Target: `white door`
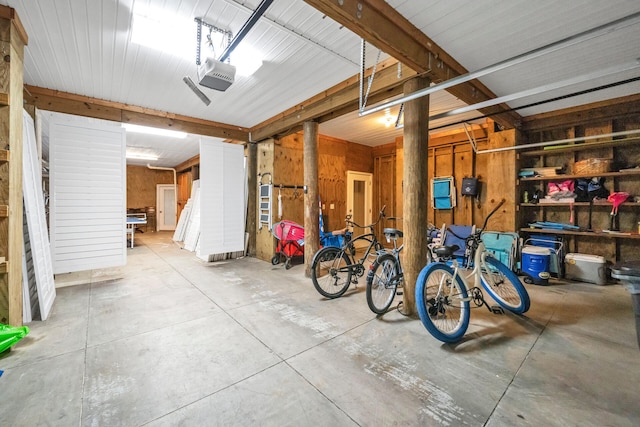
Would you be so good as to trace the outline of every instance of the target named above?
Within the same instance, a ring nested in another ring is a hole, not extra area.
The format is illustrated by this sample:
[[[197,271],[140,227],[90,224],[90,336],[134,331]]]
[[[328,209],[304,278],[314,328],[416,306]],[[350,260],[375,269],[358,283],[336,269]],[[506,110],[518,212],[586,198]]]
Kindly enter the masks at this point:
[[[177,207],[176,204],[176,190],[174,185],[168,184],[157,184],[157,213],[156,217],[157,229],[158,231],[165,230],[175,230],[176,224]]]
[[[360,172],[347,171],[347,214],[352,215],[352,220],[359,225],[369,225],[372,221],[372,174]],[[367,232],[369,230],[356,230],[356,234]]]

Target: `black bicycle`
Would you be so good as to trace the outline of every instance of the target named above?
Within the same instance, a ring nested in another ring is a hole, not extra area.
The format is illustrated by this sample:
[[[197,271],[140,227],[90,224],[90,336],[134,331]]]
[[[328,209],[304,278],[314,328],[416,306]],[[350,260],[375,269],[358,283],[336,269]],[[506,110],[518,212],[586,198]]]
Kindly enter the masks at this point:
[[[358,278],[363,276],[365,271],[365,262],[372,256],[377,256],[377,252],[384,251],[384,247],[378,240],[375,233],[375,227],[385,216],[385,206],[381,210],[378,218],[374,223],[364,226],[359,225],[352,221],[352,215],[346,215],[346,228],[344,232],[344,239],[342,247],[327,246],[319,250],[313,257],[311,268],[311,277],[315,288],[323,296],[329,298],[337,298],[343,295],[351,283],[357,283]],[[353,238],[351,233],[346,230],[350,228],[357,228],[368,229],[368,232]],[[359,243],[366,244],[366,249],[360,258],[358,258],[356,249]]]
[[[388,242],[393,241],[393,249],[389,252],[380,253],[375,261],[372,265],[367,276],[366,289],[367,302],[370,309],[375,313],[380,315],[386,313],[393,301],[396,294],[401,295],[398,291],[398,287],[402,288],[404,280],[403,272],[400,255],[404,245],[397,247],[397,239],[403,237],[402,231],[394,228],[384,228],[383,232]]]

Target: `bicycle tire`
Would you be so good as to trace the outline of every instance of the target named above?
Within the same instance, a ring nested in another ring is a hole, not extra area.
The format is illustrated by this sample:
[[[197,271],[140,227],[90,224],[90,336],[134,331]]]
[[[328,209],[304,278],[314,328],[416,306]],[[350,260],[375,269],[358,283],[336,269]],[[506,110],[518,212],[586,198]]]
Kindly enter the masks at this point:
[[[352,272],[349,267],[345,272],[345,267],[350,266],[352,263],[348,255],[343,252],[340,248],[334,247],[324,247],[315,254],[312,261],[311,270],[311,276],[315,289],[322,295],[327,298],[337,298],[344,294],[350,285],[351,281]]]
[[[416,305],[421,322],[433,337],[445,343],[458,342],[464,335],[469,325],[470,317],[470,306],[465,284],[459,275],[453,281],[454,270],[444,263],[437,262],[429,264],[422,269],[416,282],[415,293]],[[443,282],[443,292],[439,293],[441,280]]]
[[[484,262],[480,267],[482,286],[501,307],[517,314],[524,314],[530,307],[530,299],[528,293],[515,273],[489,253],[484,257]]]
[[[392,254],[386,253],[379,256],[374,263],[367,276],[366,285],[366,293],[367,303],[371,311],[377,314],[382,314],[386,313],[392,303],[397,291],[398,283],[398,264],[396,259]]]

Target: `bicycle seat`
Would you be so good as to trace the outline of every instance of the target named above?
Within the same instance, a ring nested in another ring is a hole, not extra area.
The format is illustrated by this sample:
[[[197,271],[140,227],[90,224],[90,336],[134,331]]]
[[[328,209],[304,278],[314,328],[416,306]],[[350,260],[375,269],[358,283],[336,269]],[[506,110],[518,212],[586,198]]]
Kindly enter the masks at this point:
[[[459,249],[460,249],[458,245],[454,245],[450,246],[442,246],[434,248],[433,253],[439,257],[445,258],[449,258]]]
[[[390,238],[402,238],[403,236],[403,232],[397,229],[391,228],[384,228],[383,230],[383,234],[388,235],[389,235]]]

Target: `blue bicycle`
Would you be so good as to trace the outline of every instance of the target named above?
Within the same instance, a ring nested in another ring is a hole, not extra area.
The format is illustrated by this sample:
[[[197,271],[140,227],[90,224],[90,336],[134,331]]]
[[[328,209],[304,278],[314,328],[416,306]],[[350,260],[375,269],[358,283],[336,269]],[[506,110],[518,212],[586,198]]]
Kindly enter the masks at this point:
[[[483,228],[475,231],[466,240],[467,259],[474,262],[463,267],[452,254],[460,248],[456,245],[431,248],[434,258],[441,260],[430,263],[423,268],[418,277],[415,289],[416,304],[419,316],[426,329],[437,339],[444,342],[457,342],[466,334],[470,319],[470,301],[477,307],[486,306],[491,312],[502,313],[502,308],[518,314],[524,314],[530,307],[529,295],[515,273],[494,257],[492,253],[487,251],[481,239],[481,233],[485,228],[490,217],[501,207],[506,200],[502,200],[489,214],[485,220]],[[492,307],[485,302],[481,286],[500,306]],[[468,286],[472,279],[473,287]]]

